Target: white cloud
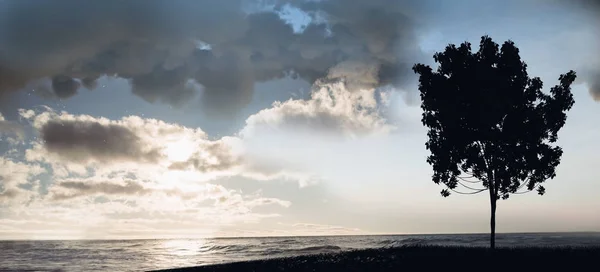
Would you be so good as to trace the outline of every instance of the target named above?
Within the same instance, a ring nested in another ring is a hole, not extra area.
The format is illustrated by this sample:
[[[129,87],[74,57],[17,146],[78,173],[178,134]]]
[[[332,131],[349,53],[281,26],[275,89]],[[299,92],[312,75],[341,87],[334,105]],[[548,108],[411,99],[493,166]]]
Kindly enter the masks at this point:
[[[200,206],[194,201],[183,201],[177,198],[167,198],[145,197],[134,200],[124,201],[116,199],[112,201],[97,203],[82,199],[78,200],[71,200],[63,204],[49,203],[40,201],[32,203],[28,206],[16,206],[7,210],[3,210],[3,215],[0,219],[0,237],[5,238],[40,239],[78,239],[127,238],[211,236],[221,228],[242,223],[256,223],[266,218],[279,217],[278,213],[258,213],[252,210],[255,206],[247,208],[245,203],[241,203],[236,207],[223,207],[216,205],[208,205]]]
[[[35,198],[26,205],[11,205],[1,208],[0,226],[0,237],[38,238],[95,238],[118,237],[129,238],[154,236],[165,237],[172,235],[209,235],[225,226],[242,223],[256,223],[265,218],[278,217],[279,213],[265,213],[255,212],[256,208],[267,206],[284,209],[290,206],[292,202],[272,197],[264,197],[260,194],[248,194],[228,189],[221,185],[205,183],[182,186],[166,184],[156,180],[151,181],[125,180],[121,178],[93,177],[78,179],[56,179],[48,186],[48,195],[40,195],[36,191]],[[10,170],[18,169],[13,166]]]
[[[393,126],[387,124],[385,118],[381,115],[379,105],[376,98],[377,92],[371,88],[361,88],[354,90],[349,90],[346,83],[342,80],[335,80],[331,82],[317,82],[311,94],[311,98],[307,100],[295,99],[274,103],[272,108],[265,109],[249,117],[246,121],[246,126],[240,131],[240,135],[245,138],[258,137],[262,134],[277,132],[289,132],[328,135],[336,137],[353,137],[366,136],[374,134],[386,134],[392,130]]]
[[[34,116],[27,114],[30,118],[33,126],[41,135],[35,150],[27,154],[28,160],[55,160],[82,164],[97,163],[105,165],[131,161],[154,164],[172,155],[173,150],[168,149],[170,145],[186,140],[192,139],[200,141],[207,139],[204,131],[191,129],[153,119],[145,119],[135,116],[124,117],[120,120],[111,120],[104,118],[98,118],[86,115],[74,115],[64,112],[58,113],[48,110]],[[190,145],[195,143],[189,141]]]
[[[28,117],[34,127],[40,135],[31,148],[25,151],[25,156],[28,161],[49,163],[57,177],[88,176],[93,172],[98,176],[135,174],[139,179],[162,179],[174,182],[197,182],[211,180],[219,177],[240,175],[262,180],[281,178],[298,179],[304,185],[310,184],[311,177],[284,169],[285,165],[268,166],[245,153],[244,141],[236,137],[224,137],[213,141],[200,129],[194,129],[153,119],[146,119],[136,116],[130,116],[117,120],[113,120],[85,115],[75,115],[64,112],[58,113],[49,109],[40,113],[34,114],[28,111],[21,111],[23,117]]]
[[[16,123],[9,121],[6,120],[4,116],[0,112],[0,136],[8,135],[12,135],[16,136],[19,140],[23,140],[25,135],[24,131],[22,126]],[[16,140],[11,140],[14,141]]]
[[[53,200],[69,200],[74,198],[99,195],[122,196],[142,196],[150,194],[152,191],[145,187],[140,183],[133,180],[111,181],[94,181],[90,179],[85,179],[83,180],[71,180],[55,181],[50,190],[50,198]]]
[[[0,157],[0,203],[4,202],[7,203],[22,203],[28,201],[33,196],[38,195],[37,188],[39,181],[34,179],[37,176],[45,172],[45,169],[37,164],[29,164],[20,162],[16,162],[10,159],[4,157]]]
[[[264,172],[248,163],[241,139],[232,136],[211,141],[202,130],[189,128],[156,120],[130,116],[115,120],[99,117],[58,112],[46,108],[40,112],[21,110],[20,115],[30,121],[32,126],[39,134],[25,154],[25,162],[16,162],[4,158],[0,159],[2,189],[0,196],[14,203],[0,209],[3,215],[0,219],[0,225],[7,226],[0,230],[0,236],[18,234],[30,237],[38,235],[50,235],[51,229],[73,238],[89,237],[95,238],[136,233],[172,233],[169,228],[201,229],[205,231],[215,231],[224,226],[242,222],[255,223],[265,218],[281,216],[277,213],[260,213],[253,210],[267,205],[274,209],[284,209],[290,206],[291,202],[271,196],[251,195],[228,189],[221,185],[208,183],[215,178],[233,176],[251,176],[266,180],[288,175],[281,171]],[[32,179],[46,170],[41,165],[47,166],[51,170],[43,182],[47,188],[47,194],[37,189],[38,183]],[[29,221],[38,227],[19,228]],[[28,201],[27,206],[20,205],[16,201]]]
[[[256,208],[268,206],[268,210],[290,208],[291,202],[277,197],[243,193],[210,182],[221,177],[241,176],[256,180],[282,179],[298,182],[301,187],[317,183],[325,179],[294,153],[283,149],[275,153],[268,152],[260,153],[255,144],[257,140],[269,140],[264,137],[270,128],[287,133],[301,130],[296,136],[303,133],[328,135],[335,139],[350,139],[362,136],[387,134],[392,128],[381,115],[376,90],[357,88],[350,90],[342,79],[316,84],[310,100],[291,100],[279,103],[248,118],[246,127],[236,136],[210,140],[204,131],[158,120],[129,116],[117,120],[55,111],[46,107],[40,111],[20,110],[21,117],[29,121],[39,135],[25,152],[26,164],[42,164],[52,169],[46,195],[39,195],[26,207],[10,206],[11,212],[0,221],[23,235],[48,235],[40,230],[72,230],[76,237],[110,237],[139,233],[171,233],[169,228],[192,229],[202,226],[203,231],[218,231],[220,227],[244,223],[257,223],[263,219],[280,216],[277,212],[257,213]],[[18,228],[25,222],[38,222],[38,227],[26,230]],[[354,86],[369,85],[367,76],[364,82],[353,82]],[[0,236],[11,230],[0,230]],[[331,231],[354,231],[339,229]]]
[[[404,104],[400,105],[401,97],[393,95],[394,91],[389,88],[372,89],[376,78],[372,75],[377,72],[366,65],[346,63],[330,72],[329,77],[316,83],[309,99],[291,99],[284,102],[276,102],[271,108],[265,109],[249,117],[244,128],[239,133],[244,145],[246,157],[254,169],[259,169],[261,173],[279,173],[283,176],[288,175],[298,180],[301,186],[306,186],[324,181],[331,181],[332,178],[339,179],[340,173],[348,173],[347,167],[362,167],[366,162],[360,150],[367,150],[370,155],[372,143],[385,141],[393,132],[400,130],[404,133],[413,130],[414,122],[398,117],[398,109],[391,109],[387,107],[408,107]],[[389,116],[404,126],[399,130],[387,120]],[[372,176],[371,172],[360,176]]]

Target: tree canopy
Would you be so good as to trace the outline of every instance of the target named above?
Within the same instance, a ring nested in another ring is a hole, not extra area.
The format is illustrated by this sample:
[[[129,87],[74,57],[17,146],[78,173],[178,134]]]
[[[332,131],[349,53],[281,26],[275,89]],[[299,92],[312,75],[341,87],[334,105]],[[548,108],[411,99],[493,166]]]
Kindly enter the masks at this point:
[[[426,148],[432,153],[426,160],[434,169],[433,182],[447,186],[441,192],[444,197],[449,196],[451,191],[468,194],[489,190],[494,202],[497,198],[507,199],[510,194],[536,190],[541,196],[545,191],[543,182],[556,176],[555,168],[559,165],[563,149],[555,145],[559,130],[566,124],[566,112],[575,104],[570,87],[576,77],[574,70],[559,76],[559,83],[547,93],[542,91],[543,83],[539,77],[529,77],[526,63],[521,60],[518,49],[512,41],[506,41],[501,47],[488,36],[483,36],[478,52],[473,52],[470,43],[466,42],[458,46],[448,45],[443,52],[435,53],[434,60],[439,65],[436,70],[424,64],[416,64],[412,69],[420,75],[419,88],[423,108],[422,123],[428,128]]]

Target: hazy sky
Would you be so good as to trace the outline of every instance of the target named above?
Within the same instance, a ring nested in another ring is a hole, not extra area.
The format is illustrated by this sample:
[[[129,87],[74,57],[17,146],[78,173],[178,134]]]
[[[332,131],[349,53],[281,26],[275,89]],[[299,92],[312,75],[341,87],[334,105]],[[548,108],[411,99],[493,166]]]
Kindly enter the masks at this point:
[[[565,151],[555,179],[546,182],[546,195],[520,194],[498,203],[497,228],[499,232],[560,231],[600,231],[600,204],[597,166],[600,143],[600,46],[599,9],[595,1],[527,0],[487,1],[303,0],[94,1],[85,3],[73,0],[55,1],[3,0],[0,9],[0,239],[115,238],[412,233],[488,232],[489,204],[488,195],[440,197],[441,187],[431,181],[432,168],[426,163],[426,131],[422,126],[415,76],[410,69],[416,61],[433,65],[432,55],[450,43],[472,42],[475,50],[482,35],[490,35],[498,44],[510,38],[517,44],[532,76],[541,76],[547,90],[558,83],[558,76],[572,69],[579,73],[573,91],[576,102],[557,141]]]

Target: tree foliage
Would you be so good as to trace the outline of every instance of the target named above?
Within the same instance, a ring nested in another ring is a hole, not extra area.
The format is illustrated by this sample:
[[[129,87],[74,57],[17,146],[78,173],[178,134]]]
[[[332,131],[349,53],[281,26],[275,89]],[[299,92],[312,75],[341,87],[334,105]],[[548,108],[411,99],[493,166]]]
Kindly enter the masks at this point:
[[[571,71],[558,77],[560,82],[547,93],[542,92],[543,83],[539,77],[529,78],[526,63],[521,60],[518,49],[512,41],[506,41],[501,47],[488,36],[483,36],[478,52],[472,52],[471,44],[466,42],[458,46],[448,45],[443,52],[435,53],[434,60],[439,65],[435,71],[425,64],[416,64],[412,69],[420,75],[419,86],[423,112],[422,122],[428,129],[428,139],[426,146],[431,154],[426,160],[434,169],[433,180],[436,184],[444,184],[447,188],[441,192],[444,197],[449,196],[451,191],[468,194],[490,190],[490,197],[506,199],[513,193],[520,193],[536,190],[541,196],[545,191],[542,183],[556,176],[555,168],[559,165],[563,150],[555,144],[559,131],[566,123],[566,112],[575,104],[570,87],[576,77],[575,71]]]

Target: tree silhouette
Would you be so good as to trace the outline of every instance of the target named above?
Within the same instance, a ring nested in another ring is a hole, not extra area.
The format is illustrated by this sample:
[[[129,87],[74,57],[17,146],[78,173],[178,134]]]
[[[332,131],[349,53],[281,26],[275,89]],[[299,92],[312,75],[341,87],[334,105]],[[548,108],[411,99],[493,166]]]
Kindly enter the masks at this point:
[[[443,52],[436,53],[433,60],[440,65],[435,71],[425,64],[416,64],[413,68],[414,72],[420,75],[419,86],[423,112],[421,121],[428,129],[428,139],[426,146],[431,154],[426,160],[434,169],[433,182],[447,186],[440,193],[445,197],[450,196],[450,191],[462,194],[473,194],[489,191],[491,214],[490,225],[491,229],[490,246],[495,249],[495,221],[496,203],[499,198],[508,199],[510,194],[519,194],[535,190],[542,196],[545,191],[542,183],[555,177],[555,168],[560,162],[562,148],[553,145],[556,141],[558,132],[566,122],[566,112],[575,104],[570,88],[576,77],[575,71],[571,71],[559,77],[560,84],[552,88],[549,94],[541,92],[543,84],[539,77],[530,78],[527,73],[527,65],[521,60],[518,49],[512,41],[506,41],[501,48],[488,36],[482,36],[478,52],[472,52],[470,43],[464,42],[458,47],[452,44],[448,45]]]

